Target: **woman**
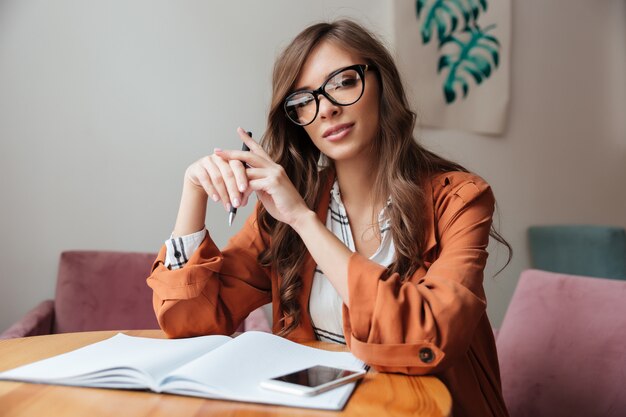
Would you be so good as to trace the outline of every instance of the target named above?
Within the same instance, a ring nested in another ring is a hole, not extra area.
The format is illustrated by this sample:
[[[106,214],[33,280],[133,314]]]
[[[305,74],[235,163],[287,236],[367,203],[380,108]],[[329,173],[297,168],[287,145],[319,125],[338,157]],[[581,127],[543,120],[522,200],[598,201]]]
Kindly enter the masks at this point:
[[[455,416],[507,416],[502,398],[494,339],[486,313],[486,302],[482,282],[490,233],[499,241],[504,241],[491,227],[494,199],[487,182],[419,146],[412,138],[415,116],[409,109],[394,61],[379,41],[357,24],[344,20],[310,26],[297,36],[276,61],[273,77],[273,98],[262,148],[240,128],[237,133],[251,152],[218,150],[193,164],[186,170],[182,199],[173,235],[162,249],[147,282],[154,291],[154,306],[160,325],[170,338],[232,332],[253,309],[271,301],[273,306],[273,332],[291,339],[317,339],[347,343],[352,353],[379,371],[437,375],[452,392]],[[204,229],[207,198],[221,202],[226,210],[246,204],[252,191],[259,197],[256,211],[221,252]]]

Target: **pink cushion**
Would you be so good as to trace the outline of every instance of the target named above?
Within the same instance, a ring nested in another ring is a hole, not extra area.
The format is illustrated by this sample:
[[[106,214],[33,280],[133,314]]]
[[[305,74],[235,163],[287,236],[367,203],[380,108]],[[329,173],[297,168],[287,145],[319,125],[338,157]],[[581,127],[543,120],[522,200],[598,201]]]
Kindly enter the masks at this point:
[[[54,314],[54,304],[53,300],[45,300],[39,304],[25,315],[17,322],[0,334],[0,339],[6,339],[32,336],[50,334],[53,328]]]
[[[155,329],[159,327],[152,308],[152,293],[145,281],[150,272],[152,263],[157,255],[152,253],[142,253],[95,251],[68,251],[61,254],[55,301],[55,316],[54,333],[58,333],[97,330],[150,329]]]
[[[156,254],[144,253],[98,251],[66,251],[61,254],[57,282],[56,297],[54,301],[48,300],[41,303],[0,335],[0,339],[46,334],[98,330],[152,329],[159,328],[152,306],[152,292],[145,282]],[[238,331],[253,330],[271,332],[270,325],[261,308],[251,312],[245,321],[239,326]]]
[[[259,307],[251,312],[245,320],[242,331],[258,331],[272,333],[271,328],[268,320],[263,309],[263,307]]]
[[[497,338],[504,397],[508,405],[511,417],[532,416],[625,416],[626,410],[626,281],[584,277],[533,270],[523,271]]]

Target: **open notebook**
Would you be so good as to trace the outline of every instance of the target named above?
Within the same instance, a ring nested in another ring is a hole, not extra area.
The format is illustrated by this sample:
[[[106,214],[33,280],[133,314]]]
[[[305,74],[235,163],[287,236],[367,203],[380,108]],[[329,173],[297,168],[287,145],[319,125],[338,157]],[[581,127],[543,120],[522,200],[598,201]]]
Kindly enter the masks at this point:
[[[120,333],[106,340],[66,353],[0,373],[0,380],[9,380],[38,383],[121,389],[134,389],[210,398],[320,409],[339,410],[343,408],[355,387],[355,383],[347,384],[313,397],[300,397],[266,390],[259,387],[260,381],[318,364],[356,370],[362,369],[365,364],[347,352],[330,352],[301,345],[268,333],[256,332],[247,332],[235,338],[224,336],[205,336],[186,339],[156,339],[128,336]]]

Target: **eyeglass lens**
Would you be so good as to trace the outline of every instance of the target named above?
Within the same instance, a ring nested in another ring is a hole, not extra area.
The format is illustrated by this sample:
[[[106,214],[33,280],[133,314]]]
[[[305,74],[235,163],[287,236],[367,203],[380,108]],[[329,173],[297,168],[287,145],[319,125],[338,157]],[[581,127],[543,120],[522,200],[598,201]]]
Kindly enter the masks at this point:
[[[323,95],[335,104],[344,106],[353,104],[358,101],[362,94],[364,86],[363,80],[359,72],[351,67],[334,75],[323,84]],[[304,125],[311,123],[316,117],[318,110],[318,101],[314,93],[308,92],[296,92],[288,97],[285,106],[289,118],[297,124]]]

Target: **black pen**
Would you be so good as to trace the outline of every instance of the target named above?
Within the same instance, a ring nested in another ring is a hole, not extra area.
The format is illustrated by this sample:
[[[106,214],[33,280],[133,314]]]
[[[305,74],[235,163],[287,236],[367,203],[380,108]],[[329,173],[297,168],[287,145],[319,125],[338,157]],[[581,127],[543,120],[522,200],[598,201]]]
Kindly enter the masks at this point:
[[[237,212],[237,208],[231,205],[228,221],[230,227],[231,226],[236,216]],[[242,151],[250,151],[249,147],[244,143],[242,146]],[[252,137],[252,132],[247,131],[248,136]],[[244,164],[245,167],[248,167],[248,164]]]

